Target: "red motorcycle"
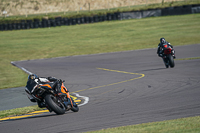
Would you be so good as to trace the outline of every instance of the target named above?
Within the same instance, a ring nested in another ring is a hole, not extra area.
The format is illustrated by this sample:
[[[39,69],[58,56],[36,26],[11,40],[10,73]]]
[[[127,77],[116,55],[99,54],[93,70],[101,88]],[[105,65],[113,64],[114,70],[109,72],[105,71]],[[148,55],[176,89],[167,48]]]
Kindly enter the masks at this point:
[[[168,68],[170,66],[172,68],[175,66],[173,54],[173,52],[172,48],[168,45],[166,45],[168,44],[164,45],[163,49],[162,47],[163,54],[162,58],[165,64],[166,68]]]

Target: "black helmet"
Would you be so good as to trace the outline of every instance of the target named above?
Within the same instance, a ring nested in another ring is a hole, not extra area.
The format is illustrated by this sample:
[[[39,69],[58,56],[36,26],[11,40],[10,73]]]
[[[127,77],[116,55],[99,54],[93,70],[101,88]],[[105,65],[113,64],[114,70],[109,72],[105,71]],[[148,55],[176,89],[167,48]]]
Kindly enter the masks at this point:
[[[165,44],[163,43],[167,43],[166,42],[165,38],[160,38],[160,43]]]
[[[39,77],[35,74],[30,74],[28,77],[28,79],[35,79]]]

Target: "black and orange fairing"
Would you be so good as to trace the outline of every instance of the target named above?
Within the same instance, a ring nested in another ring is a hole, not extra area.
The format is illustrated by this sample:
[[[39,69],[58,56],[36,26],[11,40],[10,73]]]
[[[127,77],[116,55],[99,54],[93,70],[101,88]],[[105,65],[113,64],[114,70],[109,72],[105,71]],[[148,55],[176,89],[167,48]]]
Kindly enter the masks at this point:
[[[69,92],[66,87],[65,87],[63,83],[62,82],[61,88],[61,92],[67,95],[67,98],[69,98],[72,106],[73,108],[73,103],[71,98],[69,94]]]
[[[66,94],[67,98],[69,98],[72,106],[73,108],[73,103],[71,98],[69,94],[69,92],[65,86],[64,87],[64,83],[62,83],[60,89],[61,93]],[[54,89],[54,85],[56,84],[52,84],[50,81],[49,83],[43,84],[39,86],[45,88],[50,89]],[[58,92],[58,94],[59,94],[59,93]],[[56,95],[57,95],[57,94],[56,93]]]
[[[39,85],[42,87],[52,89],[52,86],[49,84],[41,84],[43,85]]]

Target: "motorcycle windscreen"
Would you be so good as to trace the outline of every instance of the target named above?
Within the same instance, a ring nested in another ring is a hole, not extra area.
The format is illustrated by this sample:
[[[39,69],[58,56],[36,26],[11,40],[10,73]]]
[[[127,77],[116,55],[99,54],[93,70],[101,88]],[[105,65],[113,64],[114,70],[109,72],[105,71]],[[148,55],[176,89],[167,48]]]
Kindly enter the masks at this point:
[[[30,93],[37,84],[34,80],[31,79],[27,81],[27,83],[26,87],[29,91]]]

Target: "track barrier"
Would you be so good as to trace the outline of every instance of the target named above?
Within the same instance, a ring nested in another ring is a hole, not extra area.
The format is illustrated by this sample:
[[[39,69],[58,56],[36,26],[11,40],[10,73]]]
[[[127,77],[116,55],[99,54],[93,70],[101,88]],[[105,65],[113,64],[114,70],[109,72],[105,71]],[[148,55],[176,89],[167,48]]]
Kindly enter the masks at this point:
[[[17,30],[26,29],[43,28],[61,26],[65,26],[85,24],[92,23],[96,23],[106,21],[124,20],[129,19],[137,19],[149,17],[165,16],[172,15],[182,15],[187,14],[200,13],[200,4],[196,4],[198,5],[187,5],[183,6],[169,7],[161,9],[150,9],[141,11],[123,12],[109,13],[106,15],[97,15],[89,17],[69,18],[56,17],[55,19],[43,19],[40,21],[39,19],[29,20],[22,20],[21,23],[4,24],[0,24],[0,31]]]

